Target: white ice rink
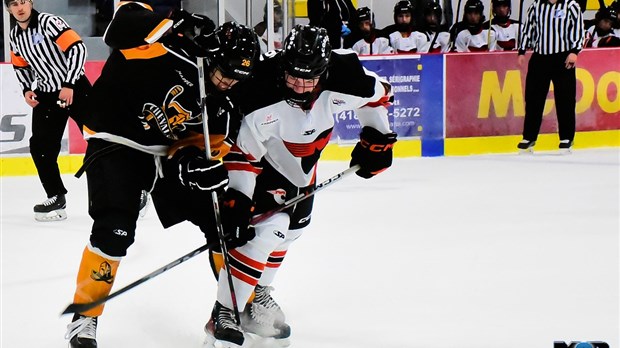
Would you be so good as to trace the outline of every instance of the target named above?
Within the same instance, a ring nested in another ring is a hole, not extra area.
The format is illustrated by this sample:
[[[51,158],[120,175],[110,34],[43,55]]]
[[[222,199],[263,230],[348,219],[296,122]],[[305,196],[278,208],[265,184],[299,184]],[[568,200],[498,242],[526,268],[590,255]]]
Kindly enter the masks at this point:
[[[292,329],[292,348],[553,348],[553,341],[605,341],[613,348],[620,348],[619,317],[620,149],[578,150],[570,156],[547,154],[398,159],[390,170],[369,181],[350,176],[316,195],[313,223],[290,250],[275,283],[274,298],[282,305]],[[87,212],[86,180],[67,175],[63,177],[68,188],[68,221],[37,224],[33,219],[32,206],[45,197],[37,177],[6,177],[1,179],[1,348],[67,347],[63,336],[70,317],[58,315],[72,301],[75,273],[92,224]],[[210,272],[207,254],[202,254],[110,301],[98,325],[98,347],[202,348],[203,330],[215,299],[216,283]],[[163,231],[152,207],[145,218],[139,221],[136,241],[118,270],[116,290],[205,243],[201,233],[188,223]],[[346,162],[323,162],[320,167],[321,180],[346,168]]]

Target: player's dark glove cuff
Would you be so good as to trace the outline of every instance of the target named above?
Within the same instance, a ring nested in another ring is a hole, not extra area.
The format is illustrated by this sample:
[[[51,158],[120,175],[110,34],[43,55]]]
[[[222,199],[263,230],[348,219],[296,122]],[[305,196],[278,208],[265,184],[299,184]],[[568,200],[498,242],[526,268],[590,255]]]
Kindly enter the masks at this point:
[[[392,163],[393,153],[393,147],[397,137],[396,133],[383,134],[375,129],[370,127],[364,127],[360,135],[360,140],[356,145],[351,154],[352,159],[349,166],[360,165],[361,168],[355,173],[359,176],[368,179],[390,167]]]
[[[178,177],[182,185],[192,190],[207,191],[213,191],[225,187],[228,183],[228,173],[221,161],[207,159],[205,153],[201,150],[193,146],[188,146],[177,151],[170,161],[178,166]]]
[[[250,220],[252,216],[253,206],[252,200],[244,194],[234,189],[228,189],[224,194],[222,200],[221,215],[224,234],[227,236],[226,241],[227,248],[232,249],[243,245],[255,237],[255,233],[254,228],[249,227]]]

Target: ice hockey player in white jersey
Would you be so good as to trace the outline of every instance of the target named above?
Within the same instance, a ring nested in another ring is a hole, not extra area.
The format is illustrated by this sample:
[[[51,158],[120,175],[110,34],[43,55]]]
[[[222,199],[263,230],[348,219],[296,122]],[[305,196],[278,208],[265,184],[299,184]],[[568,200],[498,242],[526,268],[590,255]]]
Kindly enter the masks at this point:
[[[484,6],[480,0],[468,0],[465,5],[463,22],[454,25],[462,30],[457,32],[454,45],[457,52],[470,52],[491,51],[495,50],[496,35],[493,29],[484,29],[483,24],[485,19],[484,12]]]
[[[362,7],[357,9],[357,22],[358,28],[361,33],[362,38],[358,41],[354,43],[351,49],[359,55],[369,55],[390,54],[394,53],[393,47],[391,47],[387,38],[378,36],[378,32],[375,27],[374,13],[367,7]]]
[[[403,54],[417,53],[416,37],[412,35],[414,31],[416,23],[414,23],[413,6],[409,0],[403,0],[396,3],[393,9],[394,24],[388,26],[381,30],[383,36],[389,39],[390,45],[396,53]]]
[[[619,25],[618,15],[615,9],[611,6],[597,10],[595,17],[594,24],[586,30],[586,37],[584,47],[620,47],[620,30],[615,30],[613,29]]]
[[[493,0],[491,1],[493,12],[493,17],[490,22],[491,28],[493,29],[496,36],[496,50],[502,50],[506,51],[517,50],[516,42],[520,28],[520,24],[518,20],[512,19],[510,18],[511,12],[511,0]],[[489,20],[483,24],[484,29],[489,29]]]
[[[417,38],[418,53],[441,53],[448,52],[450,48],[450,35],[446,29],[440,24],[442,19],[442,9],[439,4],[434,1],[429,1],[424,9],[424,22],[419,27],[418,31],[414,32],[414,34]]]
[[[236,143],[224,160],[230,178],[229,187],[222,199],[221,212],[224,231],[228,238],[230,270],[237,304],[245,304],[255,289],[257,295],[250,304],[241,309],[241,326],[236,322],[225,268],[221,270],[218,283],[217,299],[206,327],[207,342],[218,347],[241,347],[245,340],[255,339],[257,335],[273,340],[273,346],[288,346],[291,330],[280,307],[270,295],[270,287],[291,243],[301,236],[303,228],[310,223],[313,201],[311,197],[250,227],[250,218],[279,207],[284,201],[315,188],[317,162],[331,135],[334,125],[333,114],[347,110],[355,110],[362,127],[359,141],[351,153],[351,165],[359,164],[361,168],[356,173],[361,177],[370,178],[391,166],[393,146],[397,135],[389,127],[387,107],[391,98],[391,85],[373,73],[364,69],[355,53],[349,50],[332,50],[325,30],[317,27],[297,25],[286,37],[282,51],[270,52],[256,65],[253,76],[245,86],[248,100],[243,106],[245,113]]]

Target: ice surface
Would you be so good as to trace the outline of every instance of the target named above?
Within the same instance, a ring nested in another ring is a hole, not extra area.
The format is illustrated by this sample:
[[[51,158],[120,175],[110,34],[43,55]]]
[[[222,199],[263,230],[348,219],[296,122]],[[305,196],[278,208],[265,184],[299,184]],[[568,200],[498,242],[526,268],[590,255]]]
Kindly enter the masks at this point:
[[[555,340],[573,341],[600,340],[620,348],[619,317],[620,149],[580,150],[569,156],[548,154],[397,159],[390,170],[370,180],[350,176],[317,195],[312,224],[290,250],[275,283],[274,297],[282,306],[292,327],[293,348],[457,348],[551,348]],[[67,347],[63,336],[70,317],[58,315],[72,300],[76,270],[92,224],[87,212],[86,180],[67,175],[63,177],[68,188],[68,220],[61,222],[35,223],[31,207],[45,198],[37,177],[7,177],[1,179],[1,338],[1,348]],[[202,347],[203,331],[215,298],[216,286],[205,253],[110,301],[99,323],[98,338],[100,348],[144,347],[155,348]],[[116,290],[203,244],[202,234],[189,223],[163,230],[152,208],[145,218],[139,221],[136,241],[118,270]],[[346,168],[346,162],[323,162],[320,166],[320,178],[326,178]]]

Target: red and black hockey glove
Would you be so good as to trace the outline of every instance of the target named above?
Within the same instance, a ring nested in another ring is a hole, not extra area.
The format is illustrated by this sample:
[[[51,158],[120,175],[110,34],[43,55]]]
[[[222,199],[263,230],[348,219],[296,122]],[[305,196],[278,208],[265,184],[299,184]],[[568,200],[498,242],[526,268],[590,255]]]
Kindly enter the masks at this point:
[[[178,168],[178,177],[182,185],[192,190],[209,191],[217,190],[225,187],[228,183],[228,173],[221,161],[217,160],[207,160],[205,152],[194,146],[189,146],[177,150],[168,162]]]
[[[224,194],[222,198],[221,213],[222,222],[224,233],[227,236],[226,241],[227,248],[232,249],[244,245],[255,237],[255,229],[249,226],[252,215],[253,208],[253,204],[252,200],[242,193],[234,189],[229,188]]]
[[[396,133],[383,134],[371,127],[364,127],[360,135],[360,140],[356,145],[351,154],[351,158],[350,167],[358,164],[362,167],[355,173],[359,176],[368,179],[390,167],[392,163],[393,153],[393,145],[396,141]]]

